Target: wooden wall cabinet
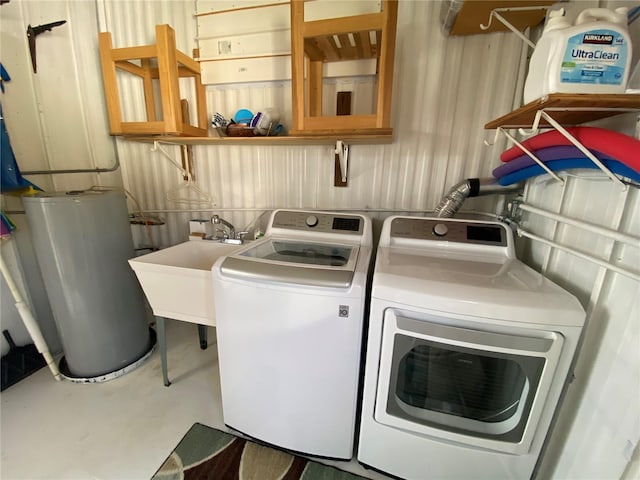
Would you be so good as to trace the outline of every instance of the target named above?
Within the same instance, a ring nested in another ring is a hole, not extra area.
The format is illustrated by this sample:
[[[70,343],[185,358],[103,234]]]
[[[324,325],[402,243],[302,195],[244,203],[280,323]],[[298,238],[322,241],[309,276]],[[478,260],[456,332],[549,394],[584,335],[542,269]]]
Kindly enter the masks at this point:
[[[290,5],[291,13],[291,46],[293,123],[290,134],[304,136],[350,134],[359,135],[374,134],[391,135],[390,119],[398,0],[382,0],[382,12],[322,20],[304,21],[304,1],[292,0]],[[375,113],[366,115],[323,116],[322,111],[322,96],[323,84],[322,73],[323,63],[367,58],[377,58],[377,85]]]
[[[177,50],[174,30],[168,25],[156,25],[156,43],[151,45],[112,49],[112,38],[109,32],[99,33],[99,47],[111,135],[172,135],[196,137],[206,137],[208,133],[205,88],[201,81],[200,64],[185,54]],[[131,122],[123,122],[121,103],[117,80],[117,69],[140,77],[143,86],[147,121]],[[184,77],[192,78],[195,84],[197,115],[197,126],[191,125],[181,106],[179,79]],[[160,99],[157,103],[154,92],[154,80],[159,82]],[[158,103],[162,107],[161,117],[155,108]]]

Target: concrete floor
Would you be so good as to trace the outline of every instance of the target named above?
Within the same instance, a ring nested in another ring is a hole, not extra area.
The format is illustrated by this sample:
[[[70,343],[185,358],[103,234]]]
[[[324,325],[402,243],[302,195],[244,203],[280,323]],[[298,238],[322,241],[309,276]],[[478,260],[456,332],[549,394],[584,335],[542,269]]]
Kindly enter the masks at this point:
[[[163,387],[159,357],[157,349],[148,361],[136,370],[114,380],[98,384],[76,384],[66,381],[56,382],[46,367],[0,393],[1,460],[0,477],[4,480],[23,479],[27,480],[44,479],[64,480],[81,479],[149,479],[195,421],[224,431],[215,336],[215,328],[209,331],[209,349],[199,349],[197,327],[193,324],[167,319],[167,334],[170,387]],[[355,462],[323,462],[376,480],[388,478],[364,469]]]

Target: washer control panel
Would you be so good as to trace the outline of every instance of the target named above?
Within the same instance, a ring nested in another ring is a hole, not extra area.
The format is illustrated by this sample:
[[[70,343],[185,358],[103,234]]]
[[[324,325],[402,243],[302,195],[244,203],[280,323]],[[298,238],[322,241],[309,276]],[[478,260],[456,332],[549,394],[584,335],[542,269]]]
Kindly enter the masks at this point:
[[[504,225],[498,223],[475,221],[453,221],[448,219],[432,218],[400,218],[392,219],[390,234],[392,238],[401,238],[432,241],[441,241],[498,246],[502,247],[507,246],[507,233]]]
[[[275,228],[310,231],[326,233],[362,234],[364,223],[362,217],[355,215],[330,214],[319,212],[287,211],[277,211],[272,222],[272,227]]]

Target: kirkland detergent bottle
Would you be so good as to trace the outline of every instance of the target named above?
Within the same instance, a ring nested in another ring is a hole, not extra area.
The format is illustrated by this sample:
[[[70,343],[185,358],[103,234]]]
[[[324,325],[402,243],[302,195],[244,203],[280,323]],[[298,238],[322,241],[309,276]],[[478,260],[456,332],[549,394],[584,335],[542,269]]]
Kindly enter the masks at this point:
[[[550,93],[624,93],[628,79],[632,55],[630,39],[627,26],[627,7],[621,7],[613,11],[602,8],[594,8],[585,10],[579,14],[574,25],[570,24],[564,16],[564,9],[550,12],[547,23],[531,58],[523,96],[524,103],[528,103]]]

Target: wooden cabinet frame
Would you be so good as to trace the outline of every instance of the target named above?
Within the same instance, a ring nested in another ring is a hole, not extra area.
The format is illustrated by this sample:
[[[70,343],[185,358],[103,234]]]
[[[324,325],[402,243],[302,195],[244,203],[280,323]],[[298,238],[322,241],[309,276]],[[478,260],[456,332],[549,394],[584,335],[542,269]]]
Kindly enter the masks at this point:
[[[390,119],[398,0],[382,0],[382,12],[378,13],[304,22],[304,0],[291,0],[291,39],[293,123],[291,135],[323,135],[340,133],[353,134],[391,134]],[[322,116],[322,63],[364,58],[377,58],[377,77],[376,110],[375,114],[365,115]],[[370,42],[370,32],[375,32],[376,43]],[[334,36],[339,37],[341,48],[337,47]],[[349,33],[354,40],[355,46],[350,45]],[[307,87],[305,90],[305,66]]]
[[[111,135],[145,135],[158,134],[200,137],[208,135],[208,129],[205,88],[201,82],[200,67],[199,63],[176,49],[175,32],[169,25],[156,25],[156,44],[113,49],[110,32],[99,33],[99,48]],[[123,122],[117,78],[117,69],[136,75],[142,79],[143,84],[147,122]],[[197,127],[183,120],[179,87],[179,78],[194,78],[195,84],[197,115]],[[162,119],[158,119],[154,94],[153,80],[159,80],[160,104],[162,108]]]

